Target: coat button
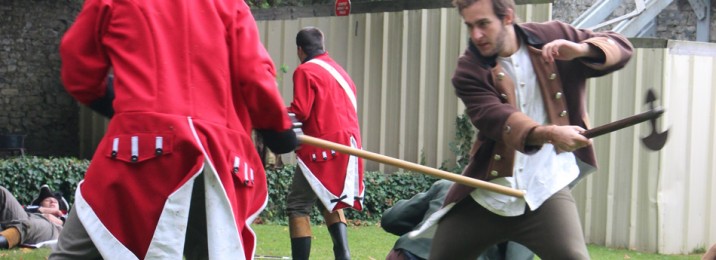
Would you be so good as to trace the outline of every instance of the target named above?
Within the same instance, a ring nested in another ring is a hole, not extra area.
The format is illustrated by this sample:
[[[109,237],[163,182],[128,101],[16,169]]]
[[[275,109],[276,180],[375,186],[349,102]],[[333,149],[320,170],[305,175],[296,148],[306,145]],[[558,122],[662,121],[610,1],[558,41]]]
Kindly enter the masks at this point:
[[[563,94],[561,92],[557,92],[555,95],[556,100],[557,99],[561,99],[561,98]]]
[[[500,93],[502,94],[500,95],[503,99],[507,99],[508,96],[504,93]]]
[[[556,74],[554,73],[553,73],[549,75],[549,79],[552,80],[554,80],[556,78]]]
[[[498,72],[500,73],[497,73],[498,80],[502,80],[504,78],[505,74],[502,72]]]
[[[495,154],[494,156],[494,160],[498,161],[501,160],[501,156],[499,154]]]
[[[510,133],[511,131],[511,127],[508,125],[507,124],[504,128],[504,130],[506,133]]]
[[[490,173],[491,175],[495,177],[499,175],[499,172],[495,170],[492,170]]]
[[[563,117],[567,115],[567,111],[565,110],[564,110],[558,115],[561,117]]]

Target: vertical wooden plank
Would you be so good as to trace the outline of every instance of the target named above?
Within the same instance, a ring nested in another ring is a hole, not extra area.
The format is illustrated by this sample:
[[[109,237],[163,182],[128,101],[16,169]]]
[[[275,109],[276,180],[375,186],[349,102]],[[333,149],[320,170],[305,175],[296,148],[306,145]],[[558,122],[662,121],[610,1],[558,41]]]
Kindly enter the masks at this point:
[[[614,204],[615,180],[616,182],[615,174],[616,166],[614,162],[616,161],[616,150],[617,141],[615,137],[615,133],[609,133],[609,140],[608,148],[609,154],[609,163],[607,169],[606,209],[603,216],[606,220],[605,231],[605,246],[613,246],[614,216]],[[619,74],[613,74],[612,79],[612,89],[610,99],[614,101],[618,101],[618,91],[613,90],[619,87]],[[612,109],[610,112],[609,121],[613,121],[618,118],[619,102],[612,102]]]
[[[389,55],[389,39],[390,41],[389,33],[391,32],[390,27],[390,15],[387,13],[383,13],[384,18],[382,26],[383,28],[382,41],[381,43],[383,52],[381,56],[381,69],[380,82],[381,98],[380,100],[382,108],[386,108],[388,100],[388,86],[389,67],[388,63]],[[386,134],[387,120],[386,111],[382,112],[380,118],[380,124],[379,128],[380,130],[379,153],[385,155],[386,141],[387,139]],[[379,164],[379,170],[385,172],[386,164]]]
[[[340,16],[336,17],[331,17],[327,19],[321,19],[329,22],[324,26],[328,26],[329,34],[331,36],[326,38],[332,39],[327,43],[327,50],[332,58],[339,64],[346,69],[348,62],[348,36],[350,32],[350,16]]]
[[[364,71],[363,78],[364,94],[362,108],[362,132],[364,149],[369,150],[371,142],[371,134],[373,132],[368,130],[372,127],[370,120],[371,116],[369,108],[370,108],[371,82],[371,55],[372,51],[371,44],[373,41],[373,36],[374,32],[373,23],[374,15],[370,14],[366,14],[365,29],[365,35],[363,71]],[[364,160],[364,166],[366,170],[376,170],[378,166],[376,163],[368,160]]]
[[[628,188],[629,194],[628,221],[626,239],[626,248],[635,248],[636,244],[637,232],[638,201],[640,168],[640,164],[636,163],[632,163],[629,173],[631,177],[629,187],[622,187],[624,188]],[[644,53],[644,49],[636,49],[631,62],[636,67],[634,75],[635,75],[634,88],[636,94],[634,97],[635,102],[633,102],[633,114],[640,113],[642,108],[643,100],[641,93],[644,93],[643,89],[644,61],[647,57]],[[632,132],[632,139],[634,140],[629,150],[632,154],[632,158],[638,158],[641,148],[639,133],[640,131],[636,130]],[[635,128],[640,128],[642,125],[636,125]]]
[[[438,95],[438,90],[436,86],[438,86],[438,67],[439,53],[436,51],[439,47],[439,39],[431,36],[438,35],[439,25],[439,9],[427,10],[427,27],[425,27],[426,34],[430,36],[426,40],[426,52],[424,52],[427,62],[425,69],[422,73],[426,74],[425,81],[425,87],[426,99],[424,99],[425,113],[425,123],[423,126],[425,133],[425,140],[424,145],[420,151],[421,155],[424,159],[425,165],[432,167],[437,167],[440,162],[436,162],[438,120],[439,112],[438,101],[436,98]]]
[[[380,148],[380,122],[384,109],[381,105],[382,95],[381,86],[381,76],[383,67],[382,58],[385,51],[382,44],[383,40],[383,25],[386,14],[382,13],[379,14],[371,14],[370,19],[371,23],[370,30],[370,42],[366,43],[366,47],[370,47],[370,52],[366,52],[366,89],[367,91],[365,96],[367,103],[364,108],[366,112],[366,122],[368,125],[365,129],[364,136],[366,136],[363,143],[367,150],[372,151],[378,151]],[[374,162],[366,162],[374,170],[379,169],[380,165]]]
[[[426,93],[427,61],[427,55],[424,55],[428,52],[427,39],[428,33],[423,29],[421,32],[419,41],[420,45],[420,58],[418,91],[419,95],[418,116],[419,116],[418,123],[418,156],[417,161],[421,164],[421,156],[425,148],[426,138],[425,130],[426,114],[426,99],[428,98]],[[420,11],[420,20],[421,28],[427,28],[428,26],[428,11],[424,9]]]
[[[710,108],[706,111],[709,111],[707,117],[709,121],[709,132],[710,144],[712,144],[708,152],[710,159],[706,161],[709,163],[708,169],[706,170],[707,176],[705,183],[711,188],[707,189],[707,197],[703,204],[704,204],[706,208],[707,216],[703,219],[707,222],[704,229],[707,234],[705,241],[709,242],[716,241],[716,222],[712,220],[716,219],[716,190],[712,187],[716,187],[716,90],[716,80],[713,76],[716,71],[716,58],[711,57],[711,71],[710,73],[711,77],[710,88],[711,86]],[[710,245],[705,244],[706,248]]]
[[[277,73],[277,81],[283,97],[289,105],[293,98],[293,74],[295,70],[300,64],[297,54],[297,48],[295,38],[297,33],[301,29],[297,20],[284,20],[282,24],[283,37],[282,44],[283,48],[282,55],[279,61],[275,61]],[[282,68],[286,70],[284,73]]]
[[[688,164],[689,152],[687,148],[691,146],[691,141],[687,127],[673,127],[669,133],[669,141],[663,149],[664,158],[669,160],[662,160],[662,171],[659,186],[659,252],[668,253],[682,252],[685,239],[683,228],[688,220],[683,216],[688,209],[681,199],[686,191],[686,183],[688,176],[683,175],[691,170]],[[690,126],[690,121],[688,117],[691,109],[683,104],[690,104],[689,91],[687,87],[690,83],[688,70],[689,66],[689,56],[668,54],[665,74],[668,87],[663,95],[666,109],[670,112],[664,114],[662,118],[667,125],[682,126]]]
[[[399,132],[401,133],[399,137],[399,145],[398,158],[406,158],[406,144],[408,139],[407,130],[407,117],[412,111],[407,110],[408,96],[407,94],[408,90],[408,66],[409,34],[409,30],[408,26],[409,22],[409,11],[403,11],[403,25],[401,37],[401,55],[400,59],[402,64],[400,72],[400,92],[405,94],[400,96],[400,107],[401,113],[399,125]]]
[[[368,24],[367,14],[360,14],[358,15],[350,15],[352,22],[349,46],[348,65],[346,69],[355,83],[357,90],[357,102],[359,106],[358,114],[363,140],[367,137],[364,129],[366,120],[365,107],[367,100],[366,95],[367,83],[365,73],[366,51],[368,50],[366,45],[369,40],[368,38]]]
[[[638,234],[633,234],[633,248],[637,250],[646,251],[656,251],[657,207],[657,191],[659,168],[659,160],[660,152],[646,150],[640,140],[636,140],[639,144],[640,148],[636,161],[639,165],[638,178],[637,182],[638,188],[637,197],[634,210],[637,215],[634,219],[635,231]],[[638,54],[641,61],[640,63],[643,68],[638,74],[641,81],[641,91],[637,93],[635,105],[640,105],[640,109],[644,111],[649,107],[643,103],[647,89],[651,88],[658,93],[659,97],[656,105],[662,105],[663,101],[662,96],[664,84],[661,77],[655,77],[651,75],[662,75],[664,70],[664,61],[665,51],[662,49],[650,48],[642,48]],[[637,137],[647,136],[651,129],[647,122],[638,126],[642,133]]]
[[[446,111],[445,100],[447,95],[446,90],[448,86],[446,83],[446,78],[447,28],[447,14],[446,9],[438,9],[439,13],[439,26],[435,29],[439,30],[438,45],[438,50],[439,54],[438,59],[438,65],[437,104],[438,111],[437,116],[436,147],[435,158],[436,166],[440,166],[449,151],[446,146],[447,138],[448,138],[445,134],[445,129],[454,121],[446,119],[445,109]]]
[[[713,172],[708,172],[710,155],[709,150],[714,149],[715,143],[709,140],[709,122],[714,118],[707,116],[713,112],[709,111],[713,87],[710,83],[712,79],[711,57],[690,55],[690,77],[691,83],[690,104],[691,110],[688,115],[691,125],[689,134],[691,141],[689,162],[690,170],[685,173],[688,177],[687,188],[688,193],[684,198],[684,204],[687,204],[689,212],[685,214],[686,224],[684,229],[686,241],[684,247],[685,252],[691,252],[695,249],[705,246],[703,242],[706,236],[704,228],[708,220],[704,205],[708,201],[705,196],[708,190],[714,188],[706,185],[708,177]]]
[[[401,46],[400,41],[402,36],[398,32],[402,27],[402,12],[384,13],[382,40],[381,71],[380,85],[381,87],[381,101],[380,142],[379,153],[392,157],[397,157],[399,141],[397,137],[401,134],[398,130],[399,126],[399,119],[402,112],[400,109],[400,103],[395,101],[401,99],[401,92],[399,87],[400,79],[395,75],[399,75],[402,65],[400,62]],[[396,167],[385,164],[380,164],[381,171],[390,172],[397,170]]]
[[[408,61],[403,66],[406,70],[406,77],[407,89],[402,93],[406,100],[406,131],[401,133],[404,137],[405,154],[402,158],[411,162],[419,163],[420,157],[420,147],[422,147],[421,138],[419,135],[421,130],[421,120],[424,115],[419,113],[421,106],[422,93],[418,90],[421,83],[422,67],[422,61],[424,57],[421,38],[422,39],[424,33],[422,25],[422,10],[411,10],[407,12],[409,17],[405,28],[408,30],[407,35],[406,51],[407,57],[404,58]]]

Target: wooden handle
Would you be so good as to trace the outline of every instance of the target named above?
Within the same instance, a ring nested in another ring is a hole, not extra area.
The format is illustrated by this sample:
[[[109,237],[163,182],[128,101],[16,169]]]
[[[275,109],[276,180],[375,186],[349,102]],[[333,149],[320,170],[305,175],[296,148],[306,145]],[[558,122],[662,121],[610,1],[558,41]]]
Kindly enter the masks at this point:
[[[460,175],[421,165],[409,162],[375,153],[354,148],[340,144],[305,135],[299,135],[298,138],[301,143],[323,148],[337,151],[342,153],[357,156],[366,159],[394,166],[401,168],[426,174],[435,177],[452,181],[456,183],[487,190],[515,197],[524,197],[524,191],[519,190],[480,180]]]
[[[582,133],[582,135],[588,138],[592,138],[608,133],[628,127],[645,121],[659,117],[664,111],[662,108],[658,107],[657,108],[632,116],[613,122],[597,127],[588,130]]]

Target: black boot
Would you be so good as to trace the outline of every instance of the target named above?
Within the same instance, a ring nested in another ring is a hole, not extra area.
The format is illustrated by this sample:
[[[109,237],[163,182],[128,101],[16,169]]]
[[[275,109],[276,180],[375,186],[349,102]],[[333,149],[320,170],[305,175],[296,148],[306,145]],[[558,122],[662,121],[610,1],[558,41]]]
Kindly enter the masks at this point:
[[[7,249],[9,248],[9,244],[7,239],[3,236],[0,236],[0,249]]]
[[[347,229],[346,224],[342,222],[338,222],[328,227],[329,232],[331,236],[333,243],[333,247],[334,255],[336,260],[351,260],[348,244],[347,235]]]
[[[291,251],[293,260],[308,260],[310,255],[311,241],[311,237],[300,237],[296,238],[291,238]]]

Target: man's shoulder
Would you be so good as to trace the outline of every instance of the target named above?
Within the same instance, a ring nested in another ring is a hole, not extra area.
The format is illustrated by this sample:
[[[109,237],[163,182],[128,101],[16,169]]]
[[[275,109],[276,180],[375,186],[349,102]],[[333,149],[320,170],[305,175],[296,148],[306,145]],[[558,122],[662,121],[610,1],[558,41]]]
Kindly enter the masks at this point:
[[[522,36],[526,37],[527,42],[532,45],[539,45],[544,44],[553,40],[563,38],[571,35],[573,31],[578,30],[571,25],[558,20],[551,20],[553,21],[541,22],[529,22],[517,24],[517,26],[522,32]]]
[[[541,30],[560,28],[566,28],[573,27],[571,25],[558,20],[549,20],[551,21],[539,22],[529,22],[519,23],[518,26],[524,29]]]

